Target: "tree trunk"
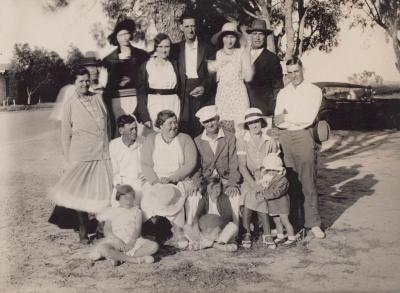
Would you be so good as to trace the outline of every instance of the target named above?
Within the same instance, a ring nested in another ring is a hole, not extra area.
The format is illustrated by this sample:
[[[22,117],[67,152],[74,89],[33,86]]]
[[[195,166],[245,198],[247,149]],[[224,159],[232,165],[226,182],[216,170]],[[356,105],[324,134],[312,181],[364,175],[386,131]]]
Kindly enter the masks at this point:
[[[286,45],[286,49],[285,60],[287,60],[293,57],[294,53],[295,46],[294,37],[294,32],[292,15],[293,13],[293,0],[285,0],[284,10],[285,20],[285,24],[286,40],[287,44]]]
[[[397,62],[395,62],[396,69],[400,72],[400,42],[397,35],[398,31],[397,29],[399,26],[399,19],[394,19],[393,23],[391,23],[390,28],[390,32],[389,32],[392,39],[394,52],[396,57]]]

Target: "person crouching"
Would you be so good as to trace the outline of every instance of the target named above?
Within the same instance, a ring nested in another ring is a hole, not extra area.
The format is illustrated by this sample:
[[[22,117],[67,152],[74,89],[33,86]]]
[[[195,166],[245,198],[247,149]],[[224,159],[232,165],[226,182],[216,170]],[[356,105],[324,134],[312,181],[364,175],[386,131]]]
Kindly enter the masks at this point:
[[[132,187],[128,185],[118,185],[116,188],[116,199],[119,203],[119,207],[110,207],[95,216],[100,221],[105,221],[104,229],[105,239],[101,240],[89,257],[94,261],[98,260],[103,257],[112,260],[114,265],[120,262],[141,263],[153,263],[155,259],[151,256],[158,251],[158,245],[156,242],[140,237],[142,224],[142,213],[139,208],[135,193]]]
[[[195,250],[210,247],[214,247],[220,250],[227,251],[235,251],[238,249],[237,244],[233,242],[238,232],[238,226],[233,221],[233,211],[228,196],[223,193],[222,184],[219,178],[212,178],[207,181],[207,188],[205,193],[199,202],[192,226],[187,224],[184,228],[185,235],[189,240],[189,247]]]

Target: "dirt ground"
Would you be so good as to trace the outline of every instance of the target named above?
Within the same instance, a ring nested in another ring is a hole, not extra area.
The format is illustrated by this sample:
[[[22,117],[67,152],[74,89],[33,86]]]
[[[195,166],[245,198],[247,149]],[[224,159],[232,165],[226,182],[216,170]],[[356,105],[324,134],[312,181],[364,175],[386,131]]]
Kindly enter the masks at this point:
[[[98,262],[92,267],[86,257],[90,247],[79,244],[77,235],[71,231],[60,230],[46,222],[53,207],[45,195],[61,174],[62,159],[59,138],[59,125],[55,122],[48,121],[49,110],[23,112],[0,113],[0,192],[1,196],[0,213],[0,292],[336,292],[400,292],[400,280],[398,271],[400,267],[400,195],[399,165],[400,151],[400,132],[389,131],[367,132],[335,131],[332,139],[323,145],[319,160],[318,189],[320,196],[320,207],[327,238],[321,241],[309,236],[298,246],[286,249],[267,250],[258,242],[251,251],[241,249],[234,253],[221,252],[211,249],[195,252],[164,249],[159,253],[157,262],[153,264],[112,266],[108,261]]]

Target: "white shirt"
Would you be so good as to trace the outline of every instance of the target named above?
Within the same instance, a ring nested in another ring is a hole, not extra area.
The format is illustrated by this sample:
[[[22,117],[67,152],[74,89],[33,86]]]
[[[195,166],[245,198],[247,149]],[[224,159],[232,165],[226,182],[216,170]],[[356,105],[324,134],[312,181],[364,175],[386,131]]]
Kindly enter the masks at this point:
[[[95,217],[100,221],[111,221],[111,228],[114,235],[121,239],[124,243],[128,243],[131,239],[133,235],[136,225],[136,221],[141,221],[142,217],[142,213],[138,207],[127,208],[117,207],[109,207],[101,212]]]
[[[220,128],[217,135],[215,139],[211,138],[212,137],[207,136],[206,131],[205,129],[202,134],[201,139],[207,141],[209,144],[215,156],[219,138],[220,139],[224,137],[224,133],[222,129],[223,128]]]
[[[142,145],[143,140],[142,136],[137,138],[134,144],[130,145],[129,147],[123,143],[122,139],[123,138],[119,137],[114,139],[110,142],[109,148],[110,154],[113,170],[113,181],[114,185],[121,184],[127,184],[132,185],[133,189],[139,187],[135,185],[141,185],[141,180],[138,178],[141,176],[140,153]]]
[[[198,46],[198,42],[197,37],[194,42],[190,46],[186,41],[185,44],[185,59],[186,71],[185,73],[187,78],[198,78],[197,69],[197,58]]]
[[[213,202],[209,196],[209,207],[208,214],[212,214],[216,215],[221,216],[218,210],[217,205],[217,201]]]
[[[261,48],[257,49],[251,49],[250,51],[251,61],[252,65],[260,55],[262,52],[264,48]]]
[[[320,88],[307,81],[304,81],[295,88],[292,83],[288,84],[285,88],[280,91],[277,97],[276,105],[274,114],[277,115],[282,114],[286,108],[287,113],[284,122],[276,126],[280,128],[290,130],[296,130],[305,129],[313,123],[318,113],[322,100],[322,92]]]

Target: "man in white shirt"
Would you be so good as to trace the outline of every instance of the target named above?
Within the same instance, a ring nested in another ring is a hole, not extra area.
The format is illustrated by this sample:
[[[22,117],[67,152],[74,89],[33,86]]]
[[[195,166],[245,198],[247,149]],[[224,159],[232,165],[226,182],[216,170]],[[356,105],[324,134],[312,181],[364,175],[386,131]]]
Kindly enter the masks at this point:
[[[321,220],[318,208],[318,194],[316,190],[316,145],[312,133],[312,126],[317,116],[322,100],[322,92],[320,88],[304,80],[302,63],[299,58],[294,57],[286,62],[287,73],[291,81],[286,87],[279,92],[276,104],[274,121],[276,126],[281,129],[279,139],[282,146],[285,164],[288,169],[288,178],[291,184],[289,192],[291,199],[291,217],[294,222],[295,226],[303,226],[310,229],[316,238],[325,238],[325,233],[320,229]]]
[[[140,157],[140,153],[143,141],[142,137],[137,135],[137,122],[134,116],[130,115],[122,115],[117,120],[118,129],[121,136],[112,140],[109,147],[110,154],[113,170],[113,182],[114,186],[121,184],[130,185],[135,191],[137,200],[140,202],[143,183],[144,183],[144,179],[141,173]],[[118,203],[115,199],[115,193],[114,191],[111,200],[112,206],[117,206]]]

